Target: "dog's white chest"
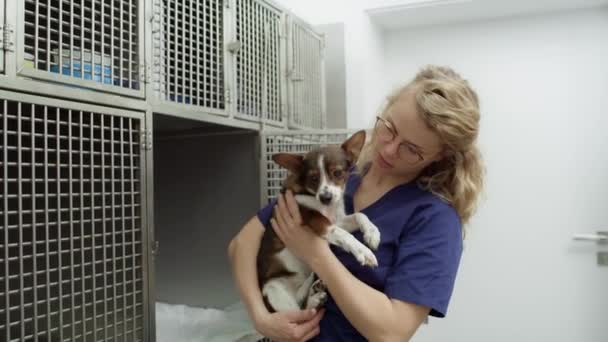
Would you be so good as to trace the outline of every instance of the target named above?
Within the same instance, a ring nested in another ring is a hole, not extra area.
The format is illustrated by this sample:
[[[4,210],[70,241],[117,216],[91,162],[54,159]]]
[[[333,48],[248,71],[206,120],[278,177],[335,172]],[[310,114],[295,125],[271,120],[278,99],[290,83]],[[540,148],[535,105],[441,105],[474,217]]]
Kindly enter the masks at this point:
[[[301,275],[306,278],[311,271],[311,270],[308,266],[292,254],[289,250],[285,248],[279,253],[276,256],[283,264],[287,270],[296,273],[298,276]]]

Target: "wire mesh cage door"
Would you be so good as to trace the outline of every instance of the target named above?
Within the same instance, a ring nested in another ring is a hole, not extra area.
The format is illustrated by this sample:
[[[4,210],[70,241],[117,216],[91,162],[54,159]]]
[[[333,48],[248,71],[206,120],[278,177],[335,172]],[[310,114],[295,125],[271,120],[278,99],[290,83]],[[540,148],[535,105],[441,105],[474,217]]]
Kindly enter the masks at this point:
[[[206,112],[221,114],[226,114],[225,83],[224,30],[225,21],[224,0],[153,0],[154,14],[153,29],[154,92],[157,99],[174,103],[196,106],[204,108]]]
[[[144,0],[24,0],[19,10],[18,20],[22,33],[19,38],[21,42],[18,54],[18,71],[20,75],[109,92],[139,97],[144,95],[145,68],[143,50]]]
[[[325,84],[324,73],[324,61],[323,57],[324,41],[322,37],[296,18],[290,16],[289,45],[288,51],[289,64],[288,75],[289,102],[290,106],[289,113],[291,127],[302,128],[326,128]]]
[[[236,79],[236,117],[280,125],[284,122],[283,115],[285,110],[282,98],[283,94],[282,88],[284,83],[281,73],[282,58],[281,49],[281,36],[284,30],[284,17],[280,11],[264,1],[258,0],[236,0],[236,40],[241,45],[236,55],[235,67]]]
[[[287,170],[277,164],[272,160],[272,156],[277,153],[289,153],[304,154],[318,147],[335,144],[341,144],[357,130],[339,129],[331,129],[329,130],[292,130],[262,131],[260,134],[260,146],[261,150],[260,157],[261,192],[260,190],[262,207],[278,196],[284,180],[287,175]]]
[[[106,341],[113,340],[144,341],[147,323],[147,281],[145,277],[145,223],[143,165],[140,135],[144,116],[139,113],[48,99],[0,90],[0,161],[1,165],[0,188],[0,341]]]

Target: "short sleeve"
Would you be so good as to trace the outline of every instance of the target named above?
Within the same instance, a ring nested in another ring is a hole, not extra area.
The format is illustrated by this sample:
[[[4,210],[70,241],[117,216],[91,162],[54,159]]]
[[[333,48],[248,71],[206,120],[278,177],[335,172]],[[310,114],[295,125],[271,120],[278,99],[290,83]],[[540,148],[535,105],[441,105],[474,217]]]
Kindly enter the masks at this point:
[[[276,205],[278,201],[277,199],[272,199],[267,205],[263,207],[257,212],[257,216],[261,222],[264,227],[267,227],[270,223],[270,219],[271,221],[274,206]]]
[[[430,316],[445,317],[452,293],[462,253],[462,232],[460,219],[453,207],[442,205],[438,208],[432,205],[433,210],[429,212],[422,212],[414,221],[413,225],[407,229],[399,240],[399,244],[395,259],[388,274],[385,286],[385,292],[388,297],[428,307],[431,309]]]

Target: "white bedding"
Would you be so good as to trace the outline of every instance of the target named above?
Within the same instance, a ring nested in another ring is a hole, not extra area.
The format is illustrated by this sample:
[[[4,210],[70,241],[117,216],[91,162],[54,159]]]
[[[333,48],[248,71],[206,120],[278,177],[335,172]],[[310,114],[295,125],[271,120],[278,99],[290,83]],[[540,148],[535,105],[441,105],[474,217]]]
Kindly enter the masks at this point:
[[[174,305],[161,302],[156,302],[156,341],[161,342],[250,342],[263,338],[255,330],[242,303],[235,304],[223,309],[201,308],[184,305]]]

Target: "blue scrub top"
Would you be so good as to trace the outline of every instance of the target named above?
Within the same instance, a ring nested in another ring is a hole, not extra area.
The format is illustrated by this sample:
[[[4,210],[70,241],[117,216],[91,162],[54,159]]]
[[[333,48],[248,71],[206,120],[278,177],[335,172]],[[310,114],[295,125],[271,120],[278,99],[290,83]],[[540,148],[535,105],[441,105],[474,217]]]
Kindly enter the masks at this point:
[[[437,196],[420,188],[415,182],[395,186],[375,202],[361,210],[380,230],[381,240],[379,247],[375,252],[379,265],[374,268],[360,265],[353,255],[336,246],[330,246],[336,256],[353,275],[368,285],[392,298],[429,307],[431,316],[445,317],[454,286],[463,248],[461,221],[455,209]],[[330,295],[325,305],[326,311],[320,325],[320,334],[312,341],[365,341],[364,337],[353,327],[342,313]],[[353,171],[348,178],[344,197],[346,214],[353,214],[353,196],[361,181],[361,176]],[[271,229],[270,222],[273,207],[277,201],[273,201],[256,214],[265,227]],[[352,234],[363,243],[361,231],[357,231]]]

